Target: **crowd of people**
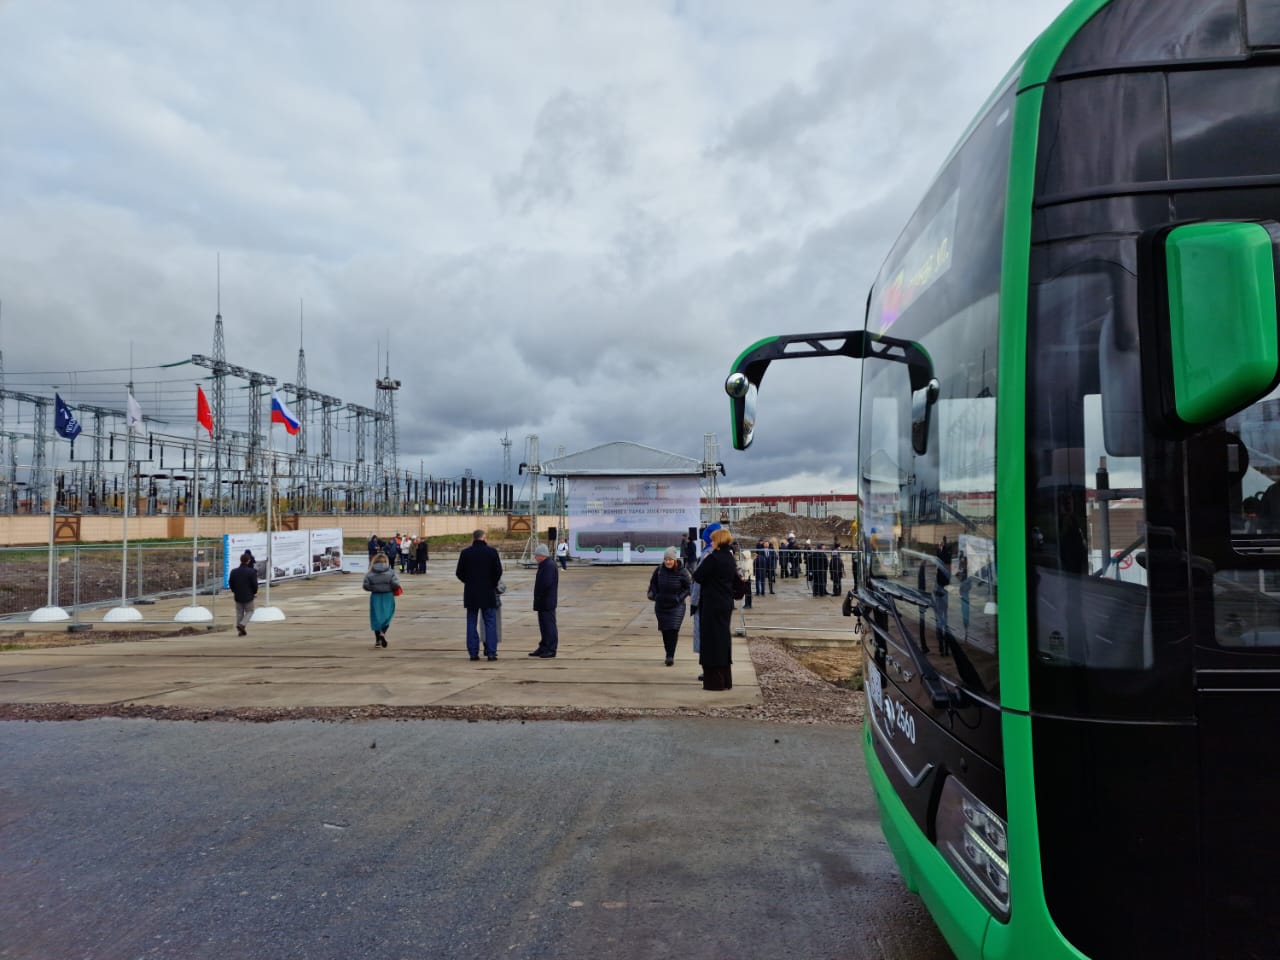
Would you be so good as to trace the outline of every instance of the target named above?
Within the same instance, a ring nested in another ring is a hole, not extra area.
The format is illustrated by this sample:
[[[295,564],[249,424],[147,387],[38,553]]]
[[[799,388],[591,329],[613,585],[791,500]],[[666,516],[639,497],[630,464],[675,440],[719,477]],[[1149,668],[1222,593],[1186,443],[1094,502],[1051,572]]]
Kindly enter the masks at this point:
[[[772,539],[758,538],[753,549],[736,542],[730,529],[714,522],[703,529],[698,538],[683,537],[679,546],[668,547],[649,581],[648,594],[662,640],[665,666],[674,666],[681,627],[688,616],[692,621],[692,640],[702,671],[698,678],[707,691],[732,689],[732,614],[739,599],[745,609],[753,607],[753,599],[774,594],[777,579],[806,577],[814,597],[828,596],[827,583],[839,597],[846,569],[837,544],[798,544],[793,533],[779,548]],[[466,650],[471,661],[497,661],[501,630],[500,609],[504,590],[502,561],[483,530],[475,530],[470,545],[460,551],[454,575],[463,585],[463,603],[466,614]],[[427,553],[426,539],[397,536],[383,540],[372,534],[369,541],[370,565],[363,588],[370,593],[370,621],[375,647],[384,648],[395,610],[395,597],[403,592],[397,573],[426,573]],[[568,544],[563,538],[553,549],[539,543],[534,553],[533,609],[537,615],[540,642],[527,656],[549,660],[557,656],[559,641],[556,614],[560,571],[567,568]]]
[[[413,574],[426,574],[429,552],[427,537],[407,537],[397,532],[393,537],[382,539],[372,532],[368,542],[368,554],[370,562],[380,553],[385,556],[390,567],[402,573]]]

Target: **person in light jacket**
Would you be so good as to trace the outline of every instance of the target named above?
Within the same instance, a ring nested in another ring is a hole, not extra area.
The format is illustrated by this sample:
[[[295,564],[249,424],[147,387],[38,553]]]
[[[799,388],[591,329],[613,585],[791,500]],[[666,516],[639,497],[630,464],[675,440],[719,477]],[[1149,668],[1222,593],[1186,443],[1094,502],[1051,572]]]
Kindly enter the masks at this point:
[[[364,577],[363,589],[370,593],[369,609],[371,628],[375,635],[375,648],[388,646],[385,634],[389,628],[395,612],[395,591],[401,587],[396,573],[391,567],[387,554],[380,552],[374,555],[370,569]]]
[[[678,636],[686,611],[685,603],[691,593],[692,579],[690,573],[681,567],[677,547],[668,547],[665,551],[662,565],[654,569],[649,586],[649,597],[653,600],[656,620],[663,639],[666,666],[673,666]]]

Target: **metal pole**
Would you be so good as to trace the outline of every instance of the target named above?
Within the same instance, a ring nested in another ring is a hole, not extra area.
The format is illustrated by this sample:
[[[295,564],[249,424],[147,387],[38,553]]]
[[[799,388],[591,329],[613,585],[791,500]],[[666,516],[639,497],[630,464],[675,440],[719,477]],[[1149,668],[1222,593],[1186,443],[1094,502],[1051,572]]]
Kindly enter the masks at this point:
[[[50,456],[50,494],[49,543],[48,566],[47,601],[46,606],[53,607],[53,588],[55,565],[54,550],[55,528],[55,521],[54,514],[56,502],[54,481],[56,473],[56,437],[50,439],[52,449]]]

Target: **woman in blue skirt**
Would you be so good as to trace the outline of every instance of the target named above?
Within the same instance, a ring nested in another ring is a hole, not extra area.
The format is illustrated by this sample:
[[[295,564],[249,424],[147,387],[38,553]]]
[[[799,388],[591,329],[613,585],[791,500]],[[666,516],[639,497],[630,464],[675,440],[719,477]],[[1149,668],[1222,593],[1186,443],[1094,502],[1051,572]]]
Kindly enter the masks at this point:
[[[385,553],[379,552],[374,555],[369,571],[364,576],[363,589],[370,592],[370,604],[369,608],[371,628],[375,635],[375,647],[387,647],[386,633],[390,625],[395,612],[395,595],[401,592],[400,583]]]

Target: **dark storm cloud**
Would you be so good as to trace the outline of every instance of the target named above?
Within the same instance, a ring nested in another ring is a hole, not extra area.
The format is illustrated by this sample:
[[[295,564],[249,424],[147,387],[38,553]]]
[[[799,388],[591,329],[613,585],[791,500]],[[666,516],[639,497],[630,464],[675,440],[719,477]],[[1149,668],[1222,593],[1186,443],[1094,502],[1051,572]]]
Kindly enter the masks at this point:
[[[12,82],[0,86],[6,134],[0,146],[0,338],[10,387],[35,390],[61,368],[80,402],[103,402],[119,393],[122,375],[72,374],[98,368],[152,367],[212,350],[218,254],[227,356],[233,362],[293,382],[302,332],[310,388],[374,408],[374,380],[387,366],[403,384],[396,397],[401,466],[450,477],[467,468],[495,480],[506,433],[520,462],[528,434],[538,434],[544,456],[626,439],[700,458],[704,433],[717,434],[733,487],[849,485],[854,475],[851,362],[817,361],[771,369],[762,400],[760,440],[748,455],[731,452],[723,375],[742,348],[768,334],[855,327],[876,269],[946,152],[1026,41],[1047,22],[1058,0],[999,1],[979,24],[966,7],[909,0],[894,5],[725,3],[673,9],[645,3],[425,5],[389,2],[359,10],[331,2],[291,6],[119,3],[0,3],[0,57]],[[202,371],[189,367],[137,375],[146,411],[190,424],[190,388]],[[355,439],[344,417],[336,455],[350,457]],[[239,389],[227,400],[244,425],[249,397]]]

